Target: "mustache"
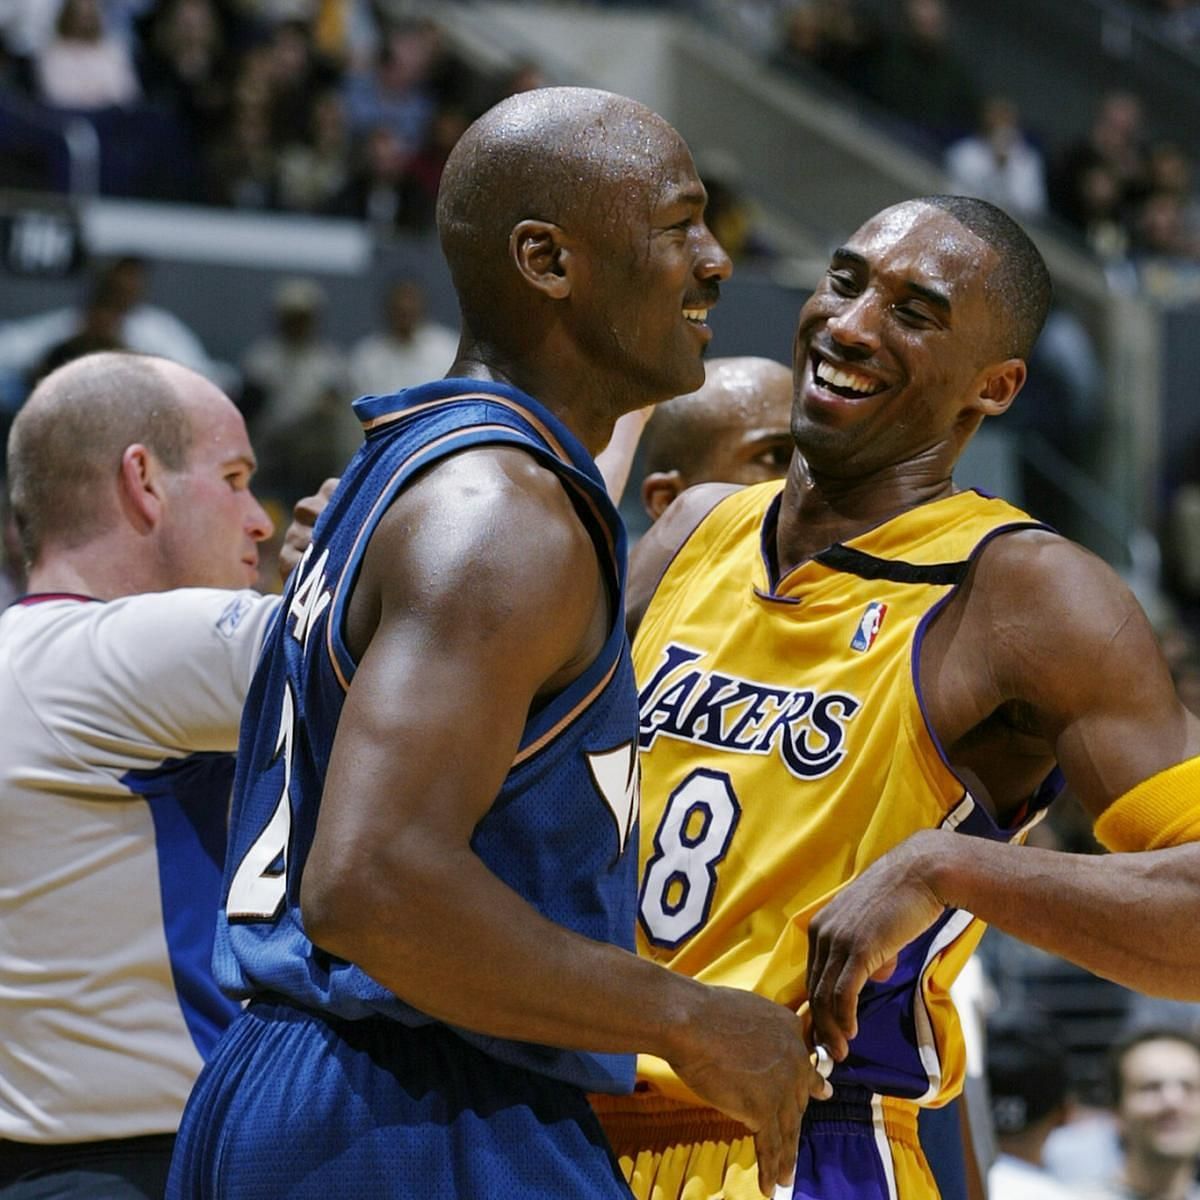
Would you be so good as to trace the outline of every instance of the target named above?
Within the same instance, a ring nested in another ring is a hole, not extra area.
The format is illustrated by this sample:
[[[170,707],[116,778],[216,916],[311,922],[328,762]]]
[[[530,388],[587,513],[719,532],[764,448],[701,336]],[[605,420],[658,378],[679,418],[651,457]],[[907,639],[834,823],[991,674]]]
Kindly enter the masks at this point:
[[[697,291],[689,293],[685,296],[684,307],[713,307],[718,303],[720,292],[719,282],[715,281],[710,281]]]

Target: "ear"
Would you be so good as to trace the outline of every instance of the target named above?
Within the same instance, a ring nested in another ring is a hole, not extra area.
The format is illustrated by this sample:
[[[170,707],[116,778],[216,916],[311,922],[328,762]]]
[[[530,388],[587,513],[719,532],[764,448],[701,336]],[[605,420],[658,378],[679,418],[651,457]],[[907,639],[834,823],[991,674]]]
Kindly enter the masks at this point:
[[[658,520],[673,501],[687,486],[681,474],[678,470],[667,472],[657,472],[646,475],[641,486],[641,496],[644,509],[653,522]]]
[[[1023,386],[1027,376],[1027,366],[1023,359],[1012,358],[991,367],[984,373],[976,399],[976,409],[984,416],[998,416],[1008,409]]]
[[[571,254],[563,230],[554,223],[531,219],[519,222],[512,230],[509,244],[510,254],[522,279],[550,299],[558,300],[566,297],[571,291]]]
[[[165,507],[165,494],[163,486],[161,464],[144,444],[134,443],[127,447],[122,454],[118,476],[118,492],[121,511],[139,534],[149,534],[161,523]]]

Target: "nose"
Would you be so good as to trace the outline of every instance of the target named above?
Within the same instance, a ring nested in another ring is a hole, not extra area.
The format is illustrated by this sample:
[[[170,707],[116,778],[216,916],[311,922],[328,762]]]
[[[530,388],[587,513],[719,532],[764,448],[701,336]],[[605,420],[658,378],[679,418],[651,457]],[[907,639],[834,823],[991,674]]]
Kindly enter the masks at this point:
[[[826,329],[833,340],[842,348],[864,354],[874,353],[880,343],[879,318],[878,306],[871,290],[867,288],[856,296],[840,298],[836,310],[827,318]]]
[[[731,259],[705,223],[701,227],[701,243],[697,260],[696,275],[699,280],[723,282],[731,276],[733,268]]]
[[[252,492],[247,491],[248,503],[245,526],[247,533],[256,542],[264,541],[271,537],[275,527],[273,521]]]

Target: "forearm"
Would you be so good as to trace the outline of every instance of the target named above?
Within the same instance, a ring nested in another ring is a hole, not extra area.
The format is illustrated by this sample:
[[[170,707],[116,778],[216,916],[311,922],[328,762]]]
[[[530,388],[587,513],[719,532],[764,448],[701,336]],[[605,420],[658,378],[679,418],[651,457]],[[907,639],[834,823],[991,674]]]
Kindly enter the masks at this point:
[[[936,895],[948,906],[965,909],[1005,932],[1135,990],[1182,999],[1200,999],[1200,944],[1195,937],[1196,904],[1200,897],[1200,843],[1158,851],[1108,855],[1079,855],[990,842],[957,834],[932,832],[921,835],[921,868]]]
[[[621,416],[616,422],[609,443],[596,457],[596,464],[604,480],[609,495],[615,504],[620,503],[633,463],[642,432],[653,408],[647,407]]]
[[[708,990],[616,947],[583,937],[547,919],[491,873],[472,851],[414,847],[385,870],[376,869],[376,882],[360,875],[352,892],[333,893],[305,885],[301,896],[306,925],[320,946],[357,964],[409,1004],[443,1021],[489,1035],[589,1051],[612,1052],[644,1051],[672,1060],[682,1040],[696,1024]]]

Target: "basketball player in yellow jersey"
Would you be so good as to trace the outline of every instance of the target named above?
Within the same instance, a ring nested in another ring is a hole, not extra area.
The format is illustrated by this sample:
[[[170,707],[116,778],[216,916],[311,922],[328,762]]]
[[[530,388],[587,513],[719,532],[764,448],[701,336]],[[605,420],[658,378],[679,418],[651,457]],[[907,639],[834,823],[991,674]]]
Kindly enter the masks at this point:
[[[1197,993],[1190,955],[1147,930],[1106,952],[1102,921],[1078,919],[1086,896],[1103,888],[1064,856],[1010,847],[1058,791],[1062,772],[1112,845],[1137,850],[1200,837],[1195,800],[1200,728],[1178,701],[1148,625],[1130,594],[1107,566],[1001,501],[953,488],[952,466],[983,417],[1002,415],[1024,384],[1026,358],[1048,309],[1049,281],[1039,254],[1015,223],[983,201],[933,196],[884,210],[835,253],[827,275],[801,313],[794,352],[793,462],[785,483],[736,491],[715,485],[687,491],[638,546],[632,576],[643,759],[640,951],[706,982],[749,988],[805,1010],[810,947],[815,947],[814,1039],[833,1050],[833,1100],[808,1105],[793,1196],[814,1200],[937,1197],[914,1133],[916,1105],[944,1103],[961,1087],[962,1045],[947,988],[979,935],[969,911],[1140,987]],[[606,1128],[640,1198],[758,1196],[752,1149],[737,1128],[697,1102],[663,1063],[641,1060],[643,1091],[601,1109]],[[1194,847],[1158,855],[1177,896],[1197,879]],[[1038,933],[1028,898],[1004,883],[1025,880],[1051,931]],[[1152,873],[1113,862],[1113,877],[1146,878]]]

